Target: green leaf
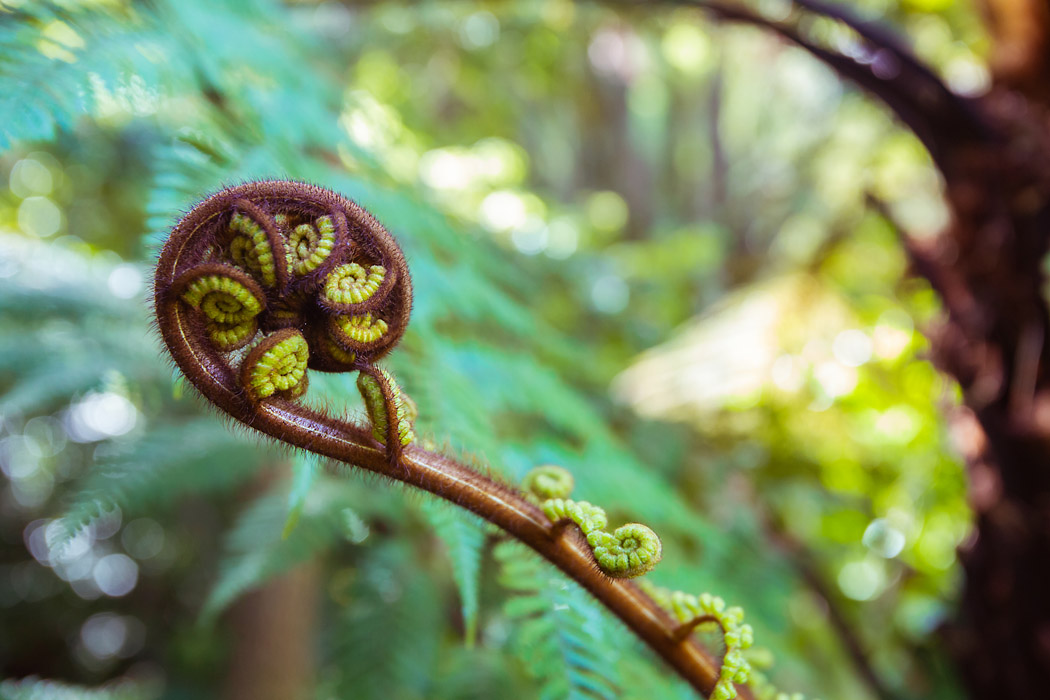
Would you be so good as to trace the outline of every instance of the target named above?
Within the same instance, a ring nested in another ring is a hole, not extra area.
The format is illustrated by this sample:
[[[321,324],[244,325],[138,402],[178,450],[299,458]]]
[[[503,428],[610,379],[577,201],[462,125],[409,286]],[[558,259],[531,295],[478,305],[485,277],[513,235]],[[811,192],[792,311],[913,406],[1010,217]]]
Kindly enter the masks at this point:
[[[433,671],[440,638],[443,632],[442,615],[443,604],[436,586],[405,543],[392,541],[382,546],[363,550],[343,609],[337,611],[330,640],[329,676],[321,681],[318,697],[353,698],[357,700],[409,700],[433,696],[431,689],[441,681]]]
[[[485,523],[474,515],[448,505],[435,499],[429,498],[422,502],[422,511],[436,533],[445,544],[460,597],[467,646],[472,648],[476,639],[478,615],[478,585],[482,547],[485,539]]]
[[[110,684],[99,688],[90,688],[32,677],[18,681],[8,680],[0,683],[0,700],[151,700],[160,696],[160,687],[128,681]]]
[[[232,602],[244,593],[308,560],[337,543],[347,539],[348,531],[352,539],[361,520],[348,506],[345,489],[332,488],[304,501],[298,526],[285,535],[287,520],[287,499],[282,493],[276,492],[260,497],[246,508],[226,537],[225,552],[218,578],[203,607],[201,615],[203,621],[210,622]]]
[[[321,468],[321,458],[312,453],[298,453],[293,463],[293,477],[288,499],[288,513],[282,533],[282,539],[287,539],[298,524],[304,504]]]
[[[528,673],[541,683],[540,698],[620,698],[622,694],[618,668],[622,652],[620,641],[628,634],[608,618],[607,613],[579,586],[567,580],[532,552],[516,542],[503,542],[495,548],[494,555],[500,566],[499,583],[517,594],[505,604],[504,613],[516,623],[512,646],[525,662]]]

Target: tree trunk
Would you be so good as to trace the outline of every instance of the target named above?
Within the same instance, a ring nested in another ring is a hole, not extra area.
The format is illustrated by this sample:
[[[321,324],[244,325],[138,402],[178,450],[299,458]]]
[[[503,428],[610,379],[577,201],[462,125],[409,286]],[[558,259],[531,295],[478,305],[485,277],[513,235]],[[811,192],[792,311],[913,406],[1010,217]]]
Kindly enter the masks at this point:
[[[318,624],[318,607],[321,603],[322,571],[321,563],[314,558],[281,575],[268,580],[256,589],[240,597],[223,617],[230,633],[231,649],[221,696],[224,700],[306,700],[313,697],[316,669],[315,649]],[[290,477],[290,464],[277,463],[264,470],[242,491],[246,503],[268,490],[280,479]]]
[[[945,180],[952,221],[931,244],[904,239],[916,273],[928,279],[943,301],[947,315],[930,334],[935,362],[961,384],[965,405],[951,419],[968,464],[976,530],[959,551],[966,577],[958,616],[944,631],[970,697],[1025,700],[1050,698],[1050,343],[1046,337],[1050,319],[1044,294],[1043,262],[1050,237],[1050,7],[1044,0],[985,0],[984,9],[995,44],[992,56],[994,83],[988,94],[974,100],[955,95],[888,30],[857,18],[845,5],[816,0],[793,0],[801,15],[821,15],[850,26],[859,36],[864,50],[848,56],[808,35],[797,14],[780,23],[756,16],[736,5],[690,0],[676,0],[681,4],[699,5],[724,18],[762,26],[798,44],[882,101],[924,142]]]
[[[306,700],[312,697],[316,664],[314,650],[320,587],[320,568],[317,562],[301,565],[292,571],[272,580],[257,590],[243,596],[231,609],[228,620],[233,633],[233,648],[222,695],[225,700]]]

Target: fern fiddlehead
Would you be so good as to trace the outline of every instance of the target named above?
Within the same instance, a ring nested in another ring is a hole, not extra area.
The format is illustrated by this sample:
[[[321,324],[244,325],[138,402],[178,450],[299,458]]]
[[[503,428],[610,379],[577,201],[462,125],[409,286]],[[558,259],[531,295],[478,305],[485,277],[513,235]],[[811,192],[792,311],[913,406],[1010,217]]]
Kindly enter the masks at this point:
[[[542,502],[549,499],[565,499],[571,494],[575,485],[574,479],[569,471],[556,465],[542,465],[531,470],[524,478],[521,485],[526,494]]]
[[[638,523],[629,523],[610,533],[606,532],[608,517],[603,509],[588,502],[569,499],[574,486],[573,477],[569,471],[556,465],[543,465],[530,471],[522,481],[522,487],[531,498],[540,502],[544,514],[556,525],[572,522],[578,526],[592,549],[597,563],[604,573],[615,578],[633,578],[641,576],[653,569],[662,557],[662,544],[655,532],[646,526]],[[746,683],[755,676],[744,652],[753,645],[754,637],[751,626],[743,623],[744,611],[739,607],[727,607],[723,599],[707,593],[697,596],[656,586],[641,580],[638,586],[664,609],[670,611],[678,622],[672,633],[674,639],[685,640],[695,629],[708,625],[716,625],[720,628],[725,648],[717,680],[709,696],[710,700],[732,700],[738,697],[736,685]],[[759,700],[804,700],[800,694],[787,695],[779,692],[768,683],[762,683]]]
[[[578,502],[566,499],[548,499],[541,505],[545,515],[553,522],[571,521],[578,525],[592,548],[596,561],[603,572],[614,578],[633,578],[648,573],[662,558],[662,543],[654,531],[639,523],[629,523],[618,528],[611,533],[606,531],[608,519],[604,510],[585,501]]]
[[[590,592],[698,690],[710,694],[719,682],[719,663],[693,639],[676,637],[674,619],[651,598],[621,578],[640,575],[660,559],[659,539],[646,527],[635,523],[607,533],[604,512],[591,506],[590,516],[573,518],[587,506],[563,503],[565,518],[552,523],[538,503],[569,496],[572,478],[553,472],[533,478],[530,496],[486,476],[466,464],[419,446],[414,438],[415,406],[390,374],[375,364],[394,348],[406,330],[413,296],[410,275],[403,253],[391,234],[363,208],[330,190],[298,182],[264,181],[224,189],[197,204],[173,229],[159,256],[153,288],[157,324],[164,342],[182,373],[206,399],[236,420],[283,443],[402,481],[469,509],[531,547]],[[366,427],[308,406],[309,372],[356,372],[370,423]],[[566,531],[568,522],[585,525],[586,533],[578,537]]]
[[[523,480],[523,488],[534,498],[540,500],[543,513],[556,525],[571,522],[579,527],[592,551],[599,568],[607,575],[614,578],[636,578],[653,569],[662,557],[662,543],[654,531],[641,523],[628,523],[611,532],[607,531],[608,517],[603,509],[588,502],[568,499],[575,483],[569,471],[554,465],[545,465],[534,469]]]

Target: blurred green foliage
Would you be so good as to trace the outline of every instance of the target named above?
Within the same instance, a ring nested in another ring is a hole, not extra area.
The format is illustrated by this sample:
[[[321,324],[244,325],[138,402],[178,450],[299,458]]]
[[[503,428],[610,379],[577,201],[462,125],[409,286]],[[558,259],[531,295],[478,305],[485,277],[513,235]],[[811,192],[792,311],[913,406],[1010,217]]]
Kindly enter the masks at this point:
[[[421,435],[514,481],[539,462],[561,463],[576,475],[578,496],[606,506],[613,518],[644,521],[664,536],[665,556],[652,581],[744,605],[780,685],[823,697],[872,697],[844,649],[843,627],[896,697],[954,697],[936,633],[959,588],[954,549],[970,530],[964,480],[944,417],[957,403],[956,390],[925,361],[921,331],[939,312],[931,290],[907,276],[895,232],[865,200],[881,198],[914,235],[932,232],[946,219],[937,178],[922,147],[877,107],[801,52],[752,29],[714,25],[697,12],[652,4],[626,9],[558,0],[354,3],[262,0],[0,0],[0,205],[0,676],[57,678],[76,686],[29,680],[0,684],[0,698],[218,697],[239,637],[222,613],[251,590],[308,561],[320,562],[315,695],[322,698],[689,697],[690,693],[593,601],[538,560],[511,576],[490,531],[471,517],[371,478],[278,449],[205,411],[172,371],[148,325],[150,260],[179,213],[220,186],[258,177],[302,178],[341,191],[375,213],[407,250],[417,292],[412,325],[389,365],[419,406]],[[979,92],[988,80],[978,19],[962,2],[871,0],[863,8],[897,23],[957,91]],[[348,377],[316,377],[310,394],[362,412]]]

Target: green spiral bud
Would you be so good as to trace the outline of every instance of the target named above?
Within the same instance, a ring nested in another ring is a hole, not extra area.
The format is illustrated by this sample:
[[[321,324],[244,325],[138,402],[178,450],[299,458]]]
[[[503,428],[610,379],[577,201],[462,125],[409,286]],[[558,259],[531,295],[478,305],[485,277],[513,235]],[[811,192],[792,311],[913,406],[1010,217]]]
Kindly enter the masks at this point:
[[[569,471],[559,466],[553,465],[544,465],[533,468],[522,481],[522,489],[528,494],[541,501],[560,498],[564,499],[571,495],[574,485],[574,479]]]
[[[217,349],[225,352],[237,349],[248,343],[257,331],[256,317],[265,310],[266,304],[263,291],[253,279],[236,268],[220,264],[210,263],[191,269],[180,276],[172,286],[179,299],[203,315],[207,332]]]
[[[207,275],[193,280],[187,286],[181,297],[186,303],[202,312],[211,321],[222,324],[238,324],[250,320],[260,313],[263,307],[261,300],[245,284],[229,277],[220,275]]]
[[[230,219],[230,230],[235,234],[230,243],[230,254],[235,264],[258,277],[264,286],[271,287],[276,286],[277,274],[276,262],[270,240],[262,226],[251,218],[240,212],[235,212]]]
[[[382,319],[374,318],[370,312],[360,315],[330,317],[330,325],[331,337],[339,346],[348,351],[365,349],[381,340],[388,330],[388,324]]]
[[[336,228],[330,216],[322,216],[317,219],[316,226],[306,223],[296,226],[288,237],[287,250],[289,266],[293,273],[300,276],[307,274],[317,269],[329,257],[336,245]]]
[[[372,265],[367,269],[358,263],[348,263],[335,268],[325,279],[323,291],[323,300],[330,306],[336,308],[363,303],[372,297],[381,287],[386,277],[387,271],[382,265]]]
[[[306,373],[309,353],[306,340],[297,329],[284,329],[268,336],[252,349],[245,359],[241,367],[241,381],[251,397],[257,400],[280,394],[288,398],[297,398],[305,393],[307,385]]]
[[[618,528],[612,533],[599,530],[587,534],[587,541],[591,546],[599,565],[607,575],[617,578],[633,578],[644,574],[653,569],[662,557],[662,543],[654,531],[646,526],[638,523],[629,523]]]
[[[413,425],[416,413],[415,404],[402,391],[391,375],[385,370],[377,368],[374,376],[364,371],[359,374],[357,385],[364,401],[375,440],[386,445],[392,436],[400,446],[406,446],[415,440]],[[391,435],[390,415],[393,413],[396,435]]]
[[[206,327],[209,337],[218,349],[222,351],[232,351],[245,346],[254,337],[258,330],[258,325],[254,319],[240,324],[227,325],[210,322],[206,323]]]

